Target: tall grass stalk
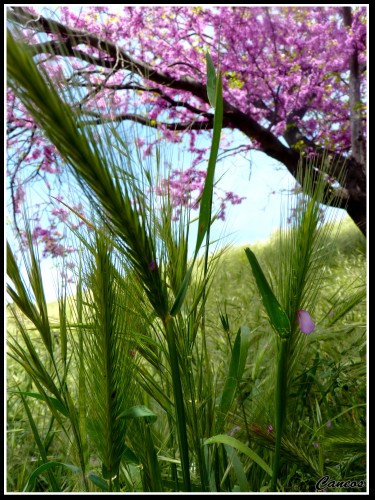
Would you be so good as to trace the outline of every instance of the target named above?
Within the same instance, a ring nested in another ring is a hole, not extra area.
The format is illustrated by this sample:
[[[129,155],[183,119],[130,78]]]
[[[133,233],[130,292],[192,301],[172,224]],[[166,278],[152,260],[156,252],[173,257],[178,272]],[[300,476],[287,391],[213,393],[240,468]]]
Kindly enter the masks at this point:
[[[144,191],[144,186],[138,184],[132,171],[131,154],[126,140],[122,139],[114,128],[103,125],[103,135],[98,139],[82,117],[74,113],[68,104],[61,99],[46,75],[41,75],[25,48],[8,33],[8,72],[13,89],[67,163],[87,197],[98,210],[100,218],[118,241],[117,245],[132,271],[139,280],[152,308],[164,327],[175,405],[175,413],[184,485],[186,492],[191,490],[189,452],[184,401],[179,357],[184,353],[178,351],[176,339],[177,333],[174,317],[180,313],[189,285],[194,264],[204,239],[209,233],[215,164],[219,145],[222,117],[221,76],[217,79],[211,60],[208,55],[208,84],[210,97],[214,96],[215,113],[213,142],[199,216],[197,241],[193,261],[179,284],[172,307],[164,275],[166,271],[166,257],[160,247],[155,230],[157,224]],[[104,386],[91,391],[101,395],[100,399],[107,402],[98,420],[106,420],[107,424],[99,424],[101,429],[106,428],[111,434],[110,423],[118,418],[112,412],[117,400],[118,389],[112,377],[114,360],[109,359],[119,350],[111,345],[118,325],[109,308],[113,304],[110,277],[110,265],[103,252],[98,249],[97,274],[107,281],[95,298],[97,286],[93,289],[94,301],[98,308],[98,337],[103,339],[102,345],[85,351],[95,353],[88,365],[104,378]],[[108,477],[110,490],[112,490],[112,477],[117,478],[120,458],[123,451],[104,447],[117,445],[114,438],[104,433],[101,453],[103,461],[103,469]],[[114,155],[113,138],[117,140],[120,157]],[[118,168],[118,161],[125,163],[127,168]],[[206,245],[208,250],[210,240],[207,236]],[[207,267],[203,281],[207,279]],[[99,362],[104,357],[103,367]],[[145,174],[145,178],[150,179],[150,175]],[[122,434],[119,429],[115,434]]]
[[[313,313],[319,285],[322,280],[321,274],[325,258],[329,255],[330,226],[325,215],[329,206],[333,206],[340,201],[340,197],[327,181],[327,174],[322,167],[326,159],[319,163],[312,159],[307,164],[307,170],[299,169],[298,179],[301,187],[300,195],[294,198],[295,205],[293,209],[294,217],[281,233],[279,245],[280,258],[278,262],[278,300],[271,288],[255,256],[250,249],[245,249],[250,264],[271,325],[276,333],[278,350],[276,364],[275,408],[276,439],[271,490],[275,492],[279,472],[284,423],[287,415],[289,389],[294,369],[298,363],[298,357],[304,343],[302,327],[298,325],[297,317],[300,310],[306,310]],[[341,182],[345,174],[342,170],[340,180]],[[325,218],[326,225],[321,224]]]

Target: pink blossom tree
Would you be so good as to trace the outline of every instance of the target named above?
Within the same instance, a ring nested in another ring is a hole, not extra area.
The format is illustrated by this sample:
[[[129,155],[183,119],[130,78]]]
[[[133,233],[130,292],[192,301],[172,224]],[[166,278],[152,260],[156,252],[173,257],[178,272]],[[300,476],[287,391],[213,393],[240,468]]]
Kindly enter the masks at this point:
[[[199,195],[204,177],[197,167],[208,151],[198,145],[198,136],[211,133],[213,125],[213,112],[208,100],[206,88],[205,55],[208,50],[224,75],[224,127],[228,141],[222,144],[224,155],[250,152],[255,149],[284,164],[292,175],[296,176],[299,159],[313,155],[326,158],[327,189],[340,189],[343,199],[342,206],[365,235],[366,227],[366,7],[277,7],[111,6],[71,8],[63,5],[52,11],[13,6],[8,9],[8,19],[11,25],[22,29],[22,35],[35,57],[49,72],[63,91],[64,84],[81,91],[73,105],[93,124],[128,121],[159,130],[159,135],[152,144],[140,144],[149,155],[160,137],[178,144],[189,135],[189,151],[195,155],[194,165],[184,174],[173,172],[170,181],[179,204],[184,198],[193,208],[196,204],[186,188],[186,178]],[[20,182],[22,169],[34,164],[39,175],[59,176],[59,168],[55,148],[47,142],[36,125],[14,96],[8,90],[8,150],[12,156],[7,165],[14,213],[19,211],[28,183]],[[230,141],[230,131],[242,131],[244,143],[234,149]],[[334,180],[345,161],[347,171],[345,184],[338,187]],[[232,193],[225,193],[221,202],[239,203],[241,199]],[[166,185],[156,186],[161,193]]]

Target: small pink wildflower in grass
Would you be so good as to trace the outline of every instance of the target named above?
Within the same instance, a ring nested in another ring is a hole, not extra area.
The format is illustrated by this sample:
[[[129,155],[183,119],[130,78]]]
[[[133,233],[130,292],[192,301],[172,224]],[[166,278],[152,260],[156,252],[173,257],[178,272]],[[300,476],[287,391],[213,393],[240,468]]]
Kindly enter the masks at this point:
[[[148,267],[151,272],[155,270],[156,268],[157,270],[157,265],[155,261],[152,260],[148,265]]]
[[[297,312],[299,327],[302,333],[308,334],[312,333],[315,328],[315,324],[312,320],[311,316],[310,315],[307,311],[303,310],[300,310]]]
[[[229,435],[232,436],[240,430],[241,430],[241,427],[240,426],[236,426],[230,431]]]

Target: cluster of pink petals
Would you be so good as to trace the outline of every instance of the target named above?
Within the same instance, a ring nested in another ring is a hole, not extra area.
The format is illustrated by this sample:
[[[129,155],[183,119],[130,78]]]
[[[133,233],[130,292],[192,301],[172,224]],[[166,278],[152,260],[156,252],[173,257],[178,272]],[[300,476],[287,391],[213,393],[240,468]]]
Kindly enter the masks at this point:
[[[315,328],[315,324],[312,319],[309,313],[305,310],[300,310],[297,312],[297,316],[299,327],[302,333],[309,334],[313,332]]]
[[[159,185],[155,187],[154,191],[159,196],[168,196],[172,206],[176,208],[174,220],[178,220],[182,207],[195,210],[199,209],[199,201],[203,192],[206,175],[206,171],[197,169],[193,167],[182,171],[176,170],[172,170],[169,179],[162,179]],[[225,196],[218,196],[220,203],[220,207],[217,219],[225,220],[227,204],[229,202],[233,205],[241,204],[246,197],[241,197],[230,191],[225,193]]]
[[[189,78],[205,83],[205,64],[204,51],[210,47],[217,47],[219,42],[228,48],[220,54],[220,62],[224,77],[224,96],[228,102],[272,130],[277,135],[284,133],[287,118],[297,112],[294,118],[303,133],[312,140],[328,138],[342,150],[350,144],[350,131],[348,125],[348,110],[341,101],[347,94],[348,62],[353,50],[358,50],[360,62],[366,62],[366,6],[353,8],[352,28],[348,30],[344,24],[340,7],[310,6],[306,7],[232,6],[125,6],[83,7],[78,15],[67,7],[59,6],[55,13],[68,26],[89,32],[119,45],[128,54],[155,67],[158,72],[164,72],[176,79]],[[132,112],[140,102],[148,107],[147,116],[152,120],[164,122],[186,122],[200,120],[204,122],[205,118],[192,111],[193,107],[205,113],[210,107],[186,91],[172,89],[152,82],[152,88],[158,89],[169,98],[179,102],[187,101],[191,107],[173,106],[158,93],[140,91],[134,96],[131,90],[105,90],[86,103],[88,109],[99,105],[105,110],[109,102],[117,112]],[[87,71],[81,74],[88,85],[107,82],[113,86],[122,84],[127,75],[126,71],[114,71],[109,78],[105,71]],[[15,106],[13,95],[8,93],[9,120],[24,127],[33,125],[27,114]],[[44,63],[49,72],[58,82],[64,75],[59,64]],[[159,129],[169,140],[180,141],[179,136],[165,126]],[[91,56],[99,57],[104,54],[92,47],[83,46],[79,49]],[[79,71],[87,64],[75,58],[71,64]],[[297,113],[307,105],[311,110],[301,119]],[[273,114],[271,124],[269,112],[277,106],[277,120]],[[217,65],[217,54],[213,50],[212,57]],[[189,131],[195,142],[196,131]],[[365,75],[363,75],[363,90],[365,93]],[[41,135],[36,131],[34,140]],[[46,169],[49,164],[46,153]]]
[[[14,205],[13,210],[14,208],[14,213],[21,213],[21,209],[20,206],[25,200],[25,196],[26,194],[24,189],[22,185],[18,185],[18,187],[16,189],[14,197]]]
[[[62,208],[56,208],[51,211],[52,215],[56,216],[59,221],[64,222],[69,218],[69,212],[66,210]]]
[[[44,229],[39,226],[34,228],[32,235],[32,239],[36,242],[41,242],[44,244],[43,253],[43,257],[51,256],[52,257],[58,257],[65,256],[75,251],[75,249],[67,247],[60,243],[63,237],[56,229],[52,228]]]
[[[246,198],[247,197],[241,197],[237,195],[232,192],[226,192],[224,197],[220,197],[220,210],[218,216],[217,214],[217,218],[223,221],[225,221],[226,214],[227,202],[229,202],[233,205],[237,205],[242,203]]]

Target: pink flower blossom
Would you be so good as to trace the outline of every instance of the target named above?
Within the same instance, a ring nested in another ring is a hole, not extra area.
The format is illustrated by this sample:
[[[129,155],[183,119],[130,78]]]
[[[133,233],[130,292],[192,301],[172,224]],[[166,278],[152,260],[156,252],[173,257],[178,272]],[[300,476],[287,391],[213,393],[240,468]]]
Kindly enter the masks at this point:
[[[302,333],[308,334],[312,333],[315,328],[315,324],[312,320],[312,319],[310,315],[307,311],[303,310],[299,310],[297,313],[299,327]]]
[[[148,266],[148,267],[151,272],[157,269],[157,265],[155,261],[153,260],[151,260]]]
[[[51,213],[57,217],[61,222],[65,222],[68,219],[69,215],[69,214],[65,209],[61,208],[54,208]]]
[[[229,434],[230,436],[234,436],[234,434],[241,430],[241,427],[239,426],[234,426],[236,427],[232,428]]]
[[[14,212],[17,213],[21,213],[20,204],[25,201],[25,193],[24,188],[20,185],[19,185],[16,190],[14,198]]]

